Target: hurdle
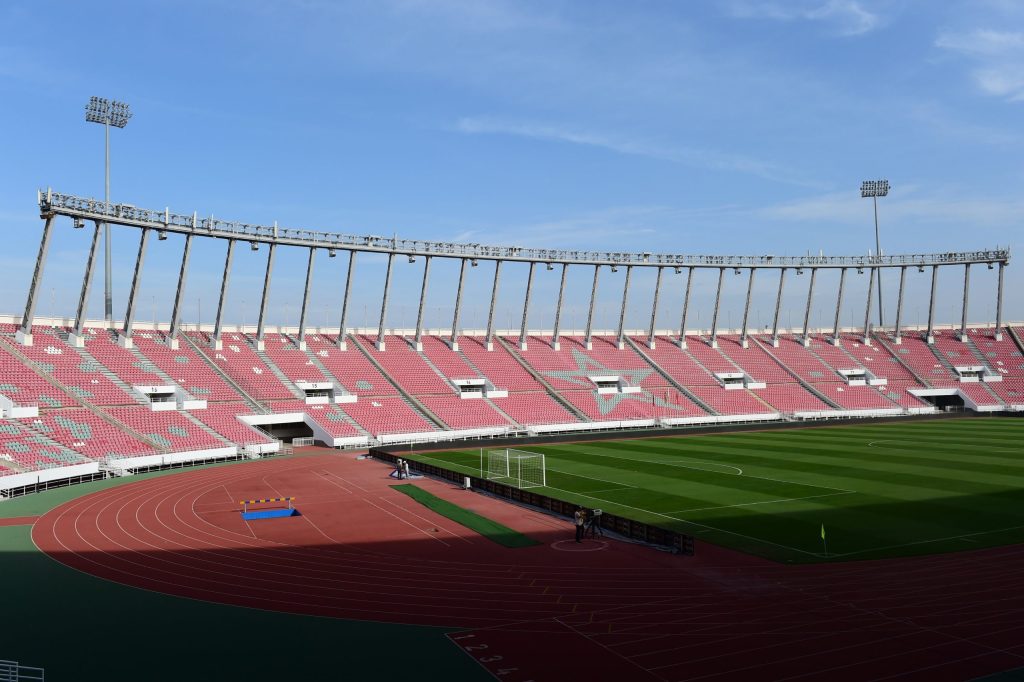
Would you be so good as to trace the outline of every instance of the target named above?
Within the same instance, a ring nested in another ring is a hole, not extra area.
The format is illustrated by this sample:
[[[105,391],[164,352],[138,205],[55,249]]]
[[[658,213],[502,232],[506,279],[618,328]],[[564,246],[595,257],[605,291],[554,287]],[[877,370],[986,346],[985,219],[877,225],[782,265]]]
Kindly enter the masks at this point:
[[[243,508],[242,515],[243,520],[250,520],[287,517],[299,515],[298,511],[293,504],[295,497],[281,497],[277,498],[269,498],[238,501]],[[250,511],[248,506],[253,505],[272,503],[280,503],[287,502],[288,506],[284,509],[265,509]]]

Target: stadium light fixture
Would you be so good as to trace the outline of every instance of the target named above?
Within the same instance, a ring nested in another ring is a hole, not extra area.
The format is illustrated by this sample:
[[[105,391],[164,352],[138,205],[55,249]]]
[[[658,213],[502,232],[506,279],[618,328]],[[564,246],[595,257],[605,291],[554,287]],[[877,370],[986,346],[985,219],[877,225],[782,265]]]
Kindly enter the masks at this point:
[[[479,265],[478,260],[474,258],[475,259],[471,259],[471,265],[472,267],[476,267]]]
[[[73,218],[73,229],[80,229],[84,228],[85,224],[81,218]]]
[[[740,268],[734,268],[734,274],[737,275],[737,276],[741,274],[741,272]]]
[[[167,240],[167,235],[166,231],[158,231],[158,239],[159,241],[163,241]]]
[[[680,267],[674,267],[673,269],[675,274],[680,274],[682,270]]]
[[[882,179],[877,180],[866,180],[862,182],[861,189],[861,194],[862,198],[872,198],[874,207],[874,215],[876,246],[876,255],[880,259],[882,255],[880,244],[879,226],[878,217],[877,198],[887,196],[890,188],[888,180]],[[879,326],[884,326],[884,318],[881,275],[880,269],[878,275],[878,284]]]
[[[919,273],[923,273],[924,271],[924,267],[923,265],[919,265],[918,267],[918,271]]]
[[[259,250],[259,246],[257,242],[250,242],[250,249],[253,251],[257,251]]]
[[[553,270],[553,265],[549,262],[547,263],[546,264],[546,270],[550,271]]]
[[[118,128],[124,128],[133,114],[128,103],[92,96],[85,108],[85,118],[87,122],[103,124],[105,131],[105,212],[109,212],[110,202],[110,173],[109,130],[111,126]],[[112,274],[111,241],[109,224],[104,222],[105,278],[105,320],[112,321]]]
[[[616,265],[614,263],[611,267],[611,272],[616,273],[618,272],[618,269]]]
[[[990,270],[994,269],[994,265],[992,262],[988,262],[987,264],[987,268]]]
[[[411,263],[415,263],[416,259],[415,256],[411,255],[409,256],[408,257],[408,262]]]
[[[335,249],[331,248],[329,249],[328,250],[328,254],[330,258],[334,258],[336,257],[336,253]]]
[[[798,268],[796,272],[797,272],[797,275],[802,275],[804,271],[803,268]]]
[[[862,267],[858,267],[857,270],[857,274],[862,274],[864,273],[864,269]]]

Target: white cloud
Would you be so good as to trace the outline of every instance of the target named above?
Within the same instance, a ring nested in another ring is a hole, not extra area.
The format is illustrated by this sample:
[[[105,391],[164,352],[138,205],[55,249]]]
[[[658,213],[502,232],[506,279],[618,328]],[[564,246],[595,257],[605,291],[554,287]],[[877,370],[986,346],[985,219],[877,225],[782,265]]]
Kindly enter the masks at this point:
[[[505,121],[496,119],[467,117],[458,120],[455,130],[469,134],[500,134],[555,141],[600,148],[622,154],[640,156],[716,170],[738,172],[790,184],[813,186],[818,184],[800,177],[794,172],[767,161],[721,151],[659,144],[653,142],[625,138],[604,134],[534,123]]]
[[[1024,101],[1024,32],[1016,31],[1001,31],[980,28],[961,33],[947,32],[939,35],[934,44],[938,47],[955,52],[975,61],[979,66],[970,73],[976,85],[984,93],[1014,101]]]
[[[829,24],[837,34],[843,36],[853,36],[865,34],[877,28],[881,23],[880,16],[867,10],[856,0],[829,0],[825,2],[802,3],[751,2],[746,0],[739,0],[730,5],[730,12],[733,17],[745,19],[754,19],[758,18],[789,22],[794,21],[814,21]]]

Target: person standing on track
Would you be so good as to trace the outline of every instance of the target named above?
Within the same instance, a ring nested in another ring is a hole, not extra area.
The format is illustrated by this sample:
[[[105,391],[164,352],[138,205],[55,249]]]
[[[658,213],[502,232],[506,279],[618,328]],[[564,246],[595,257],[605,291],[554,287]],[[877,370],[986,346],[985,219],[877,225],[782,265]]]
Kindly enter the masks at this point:
[[[584,532],[585,514],[582,506],[578,506],[574,514],[575,536],[575,541],[581,544]]]
[[[403,460],[400,458],[398,458],[396,464],[396,476],[400,481],[403,477]]]
[[[407,459],[402,461],[402,473],[404,474],[404,478],[409,479],[410,475],[409,462]]]

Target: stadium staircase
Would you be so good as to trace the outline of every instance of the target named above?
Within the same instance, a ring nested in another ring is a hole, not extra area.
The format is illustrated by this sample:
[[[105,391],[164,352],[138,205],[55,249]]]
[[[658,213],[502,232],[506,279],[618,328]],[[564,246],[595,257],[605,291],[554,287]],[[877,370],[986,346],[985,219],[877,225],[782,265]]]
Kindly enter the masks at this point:
[[[770,350],[771,349],[753,335],[748,337],[750,341],[760,347],[762,351],[781,367],[805,389],[827,405],[834,409],[841,410],[845,409],[816,388],[788,366]]]
[[[272,374],[291,392],[294,397],[301,400],[305,400],[305,394],[295,384],[271,359],[264,350],[259,349],[256,343],[250,339],[246,338],[248,345],[266,366],[270,369]]]
[[[990,397],[992,401],[999,405],[1005,405],[1005,401],[985,382],[980,382],[976,384],[970,384],[961,386],[964,390],[973,392],[979,390],[986,395]],[[990,369],[993,369],[987,359],[982,356],[973,343],[966,344],[953,337],[947,337],[950,339],[949,343],[959,344],[968,350],[972,355],[974,360]],[[947,370],[955,376],[957,375],[954,365],[939,347],[938,343],[931,346],[932,353]],[[972,396],[976,401],[978,396]],[[981,388],[974,388],[976,386]]]
[[[710,344],[710,340],[700,336],[693,336],[692,339],[706,347],[708,352],[712,353],[715,358],[720,358],[731,366],[731,371],[746,373],[733,361],[719,349],[712,348]],[[744,393],[752,397],[759,403],[772,412],[776,412],[782,415],[785,420],[792,420],[791,416],[787,415],[772,405],[755,391],[748,389],[743,389]],[[688,339],[687,344],[687,348],[683,350],[697,366],[701,367],[706,372],[718,383],[719,381],[715,373],[690,349],[690,342]]]
[[[404,401],[415,411],[426,417],[436,428],[447,429],[447,424],[410,393],[391,376],[383,366],[358,339],[356,335],[348,335],[348,339],[368,360],[399,392]]]
[[[1024,341],[1018,333],[1015,328],[1007,326],[1006,328],[1010,336],[1014,341],[1021,352],[1024,353]]]
[[[156,443],[151,439],[139,433],[90,402],[80,397],[75,396],[79,406],[83,407],[100,419],[125,432],[160,452],[168,452],[167,448]],[[64,394],[69,396],[73,395],[66,386],[51,376],[18,349],[17,344],[5,338],[0,338],[0,342],[8,352],[43,379]],[[31,427],[31,422],[26,421],[22,423]]]
[[[517,346],[509,343],[499,335],[495,335],[494,339],[504,347],[511,357],[515,359],[522,367],[529,374],[545,389],[552,398],[582,422],[593,422],[591,418],[565,398],[538,372],[525,359],[520,356]]]
[[[178,337],[190,346],[199,358],[216,374],[237,392],[252,409],[255,413],[264,414],[269,413],[269,409],[249,394],[235,381],[215,362],[211,359],[195,340],[186,334],[180,333]]]
[[[641,357],[673,387],[709,414],[717,416],[720,414],[708,404],[703,401],[678,381],[668,372],[663,368],[647,353],[642,345],[636,342],[633,338],[626,336],[626,341],[640,357]]]
[[[901,358],[899,353],[893,348],[888,339],[880,335],[875,335],[875,341],[879,343],[888,353],[892,357],[908,372],[918,381],[920,385],[928,388],[933,387],[931,383],[927,381],[910,365]]]
[[[120,388],[137,403],[143,405],[147,405],[146,401],[132,390],[131,387],[90,353],[83,347],[70,346],[83,360],[94,367],[104,376],[114,384]],[[67,342],[67,332],[62,332],[59,336]]]

